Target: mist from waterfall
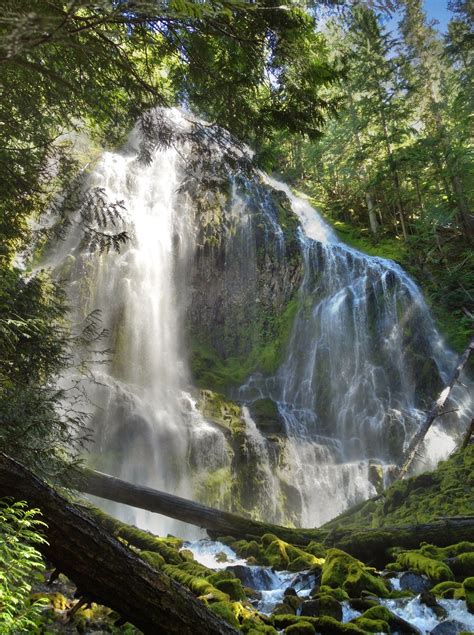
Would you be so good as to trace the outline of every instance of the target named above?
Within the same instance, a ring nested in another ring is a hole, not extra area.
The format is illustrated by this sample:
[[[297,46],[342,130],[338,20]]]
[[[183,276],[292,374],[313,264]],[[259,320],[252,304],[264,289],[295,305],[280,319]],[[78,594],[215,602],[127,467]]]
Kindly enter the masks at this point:
[[[231,173],[229,203],[223,212],[232,239],[226,243],[225,259],[228,293],[232,293],[236,275],[243,277],[249,289],[257,290],[253,269],[256,257],[252,207],[257,199],[276,238],[274,248],[284,255],[284,235],[265,192],[267,187],[284,190],[301,222],[299,241],[304,270],[298,294],[299,308],[282,363],[275,376],[252,375],[235,394],[247,406],[257,398],[269,397],[276,402],[285,425],[285,458],[282,465],[275,465],[268,439],[260,432],[245,407],[244,416],[249,443],[260,464],[262,513],[267,521],[282,522],[281,482],[285,480],[299,500],[289,502],[299,509],[299,524],[314,527],[375,492],[369,473],[374,460],[386,475],[424,414],[416,368],[424,358],[427,376],[432,370],[445,380],[456,359],[443,345],[419,289],[396,263],[364,255],[340,243],[332,230],[304,198],[294,196],[288,187],[267,177],[248,183],[248,197]],[[209,473],[231,466],[225,435],[200,413],[189,367],[184,335],[191,277],[197,250],[197,219],[192,198],[182,191],[185,147],[156,150],[149,165],[138,161],[140,136],[135,130],[122,152],[105,152],[90,177],[89,187],[99,187],[110,200],[123,202],[130,241],[119,253],[99,253],[87,251],[74,231],[57,249],[48,264],[68,270],[70,297],[80,315],[99,308],[113,354],[110,361],[93,368],[95,382],[90,385],[95,441],[92,457],[93,466],[127,480],[190,498],[198,497],[199,484]],[[192,538],[192,531],[181,523],[119,505],[108,505],[108,509],[121,518],[162,534],[172,532]],[[458,411],[433,432],[427,451],[437,459],[446,454],[470,405],[464,395],[458,394]],[[176,125],[184,125],[181,117],[175,113]],[[443,448],[435,441],[441,434]]]

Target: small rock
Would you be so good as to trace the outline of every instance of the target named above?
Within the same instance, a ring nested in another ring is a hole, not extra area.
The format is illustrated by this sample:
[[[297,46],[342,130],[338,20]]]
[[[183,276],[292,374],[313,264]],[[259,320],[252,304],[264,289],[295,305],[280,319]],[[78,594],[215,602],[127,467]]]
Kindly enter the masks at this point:
[[[300,614],[301,616],[316,617],[319,615],[320,606],[320,602],[316,598],[316,600],[305,600],[301,606],[301,610]]]
[[[284,592],[284,596],[297,596],[298,598],[298,595],[296,591],[293,587],[287,587]]]
[[[363,612],[375,606],[378,606],[379,603],[374,600],[365,598],[351,598],[349,601],[350,607],[358,611]]]
[[[226,553],[222,551],[220,552],[218,552],[215,557],[217,562],[219,563],[223,563],[228,561],[228,558]]]
[[[428,590],[431,586],[429,580],[424,576],[420,574],[409,571],[402,574],[399,580],[400,584],[400,588],[403,590],[409,590],[416,594],[419,594],[423,592]]]
[[[439,624],[431,631],[430,635],[457,635],[465,630],[465,628],[463,624],[455,620],[448,620]]]
[[[429,592],[425,591],[420,594],[419,602],[425,605],[432,609],[436,616],[440,619],[444,619],[447,617],[447,613],[445,609],[440,605],[438,603],[435,596]]]

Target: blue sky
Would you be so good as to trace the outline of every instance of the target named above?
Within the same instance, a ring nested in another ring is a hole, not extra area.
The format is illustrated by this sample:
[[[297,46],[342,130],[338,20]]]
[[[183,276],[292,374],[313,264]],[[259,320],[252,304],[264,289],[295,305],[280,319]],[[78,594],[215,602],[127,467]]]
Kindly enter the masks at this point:
[[[424,0],[424,7],[429,20],[435,20],[439,23],[435,25],[438,30],[444,34],[447,30],[447,26],[452,14],[447,9],[448,0]],[[386,21],[386,27],[391,31],[396,31],[398,23],[400,19],[399,15],[395,14]]]
[[[440,31],[444,32],[447,30],[447,26],[450,17],[450,13],[447,8],[447,0],[425,0],[424,4],[425,8],[427,14],[430,19],[436,19],[440,24],[436,26]]]

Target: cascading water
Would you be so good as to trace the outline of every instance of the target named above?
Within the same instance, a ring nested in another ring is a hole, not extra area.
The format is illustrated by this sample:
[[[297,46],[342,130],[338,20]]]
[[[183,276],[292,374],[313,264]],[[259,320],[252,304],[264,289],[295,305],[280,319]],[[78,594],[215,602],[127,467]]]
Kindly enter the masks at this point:
[[[282,362],[274,373],[253,373],[233,395],[250,409],[244,408],[242,419],[248,454],[254,456],[260,491],[256,494],[259,515],[267,521],[282,522],[287,516],[284,506],[293,508],[292,520],[308,527],[328,520],[348,505],[372,494],[371,469],[387,471],[387,466],[400,459],[403,446],[453,364],[455,358],[442,345],[419,290],[396,263],[364,255],[341,244],[313,208],[284,185],[266,177],[250,179],[231,173],[221,183],[223,200],[212,211],[212,222],[201,212],[203,196],[193,197],[182,159],[188,148],[157,150],[147,166],[137,160],[140,137],[135,131],[123,152],[104,154],[90,180],[90,187],[101,187],[110,200],[123,200],[130,241],[118,254],[85,252],[78,239],[69,238],[57,252],[51,264],[69,262],[71,297],[79,297],[82,313],[100,308],[104,325],[110,330],[111,361],[95,369],[96,383],[91,387],[96,442],[92,458],[98,468],[128,480],[192,498],[200,497],[199,484],[217,470],[230,469],[232,451],[224,434],[199,412],[185,348],[187,321],[204,323],[208,329],[226,335],[216,346],[251,352],[253,340],[238,333],[239,323],[251,323],[263,301],[284,309],[294,286],[298,308]],[[276,402],[284,430],[272,435],[261,433],[251,415],[252,404],[263,397]],[[113,513],[160,533],[173,531],[190,537],[189,528],[116,505]],[[274,194],[283,190],[302,226],[291,246],[276,212]],[[459,402],[459,411],[443,422],[450,434],[469,406]],[[185,126],[182,115],[172,113],[176,126]],[[234,478],[238,478],[239,464],[233,464]]]
[[[287,439],[286,450],[288,458],[285,475],[301,494],[301,525],[306,526],[320,525],[353,504],[376,493],[371,475],[381,478],[401,457],[407,441],[423,418],[438,385],[444,385],[457,358],[444,347],[419,289],[396,263],[380,258],[367,256],[342,244],[305,199],[294,196],[288,186],[264,176],[266,182],[274,188],[285,192],[302,224],[300,239],[304,262],[304,277],[299,292],[300,309],[295,321],[285,360],[273,378],[252,377],[240,391],[241,398],[270,397],[275,401],[284,420]],[[457,421],[462,420],[469,409],[469,393],[456,390],[458,412],[455,418],[444,422],[445,429],[435,426],[426,441],[425,466],[447,455],[454,447],[454,440],[445,430],[455,431]]]

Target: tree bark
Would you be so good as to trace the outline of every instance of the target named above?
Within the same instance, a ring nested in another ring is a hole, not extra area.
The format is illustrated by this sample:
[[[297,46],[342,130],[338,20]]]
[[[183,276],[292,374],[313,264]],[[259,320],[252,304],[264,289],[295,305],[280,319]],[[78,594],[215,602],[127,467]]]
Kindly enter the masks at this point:
[[[176,634],[185,635],[234,635],[236,630],[212,612],[199,600],[186,589],[160,571],[154,569],[112,537],[86,514],[38,478],[24,466],[0,452],[0,497],[12,497],[17,500],[25,500],[32,506],[40,508],[47,526],[45,532],[48,543],[37,548],[76,584],[78,588],[96,601],[113,609],[147,634],[160,635]]]
[[[452,374],[448,383],[432,406],[426,418],[413,437],[405,454],[405,459],[396,479],[403,479],[407,474],[416,456],[419,447],[435,419],[440,415],[448,399],[454,385],[458,379],[464,367],[467,363],[471,353],[474,349],[474,337],[464,352],[461,356],[457,365]]]

